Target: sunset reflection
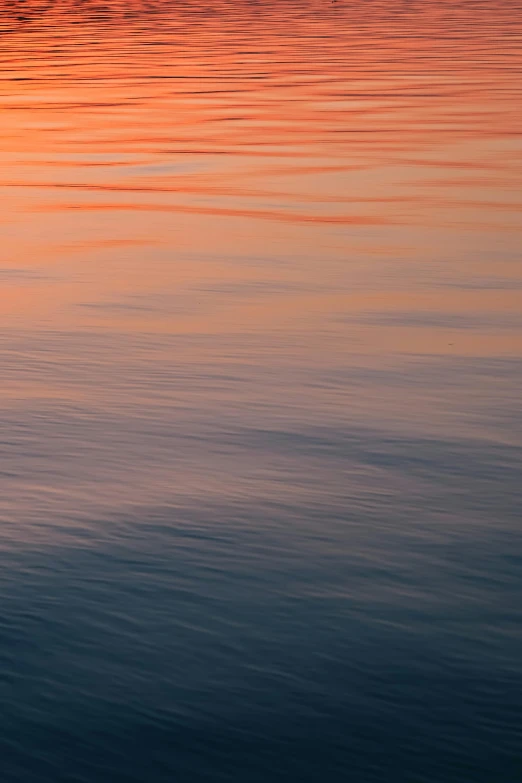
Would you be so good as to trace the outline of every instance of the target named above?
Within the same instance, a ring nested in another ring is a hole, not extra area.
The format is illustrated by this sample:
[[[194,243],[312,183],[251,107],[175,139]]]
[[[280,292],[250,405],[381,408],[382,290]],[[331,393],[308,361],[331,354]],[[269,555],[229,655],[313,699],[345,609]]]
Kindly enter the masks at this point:
[[[5,783],[294,783],[511,783],[521,671],[519,534],[521,455],[522,266],[522,5],[520,0],[319,0],[211,2],[56,0],[0,1],[0,412],[2,420],[0,516],[2,667],[0,742],[5,749]]]
[[[398,327],[401,313],[427,309],[438,314],[436,324],[425,322],[423,339],[429,352],[445,349],[444,313],[475,312],[475,327],[498,351],[516,351],[514,331],[522,303],[519,268],[511,262],[520,244],[521,121],[515,96],[520,95],[521,50],[508,3],[474,4],[474,22],[470,26],[467,6],[441,2],[417,4],[389,14],[384,3],[286,5],[214,5],[211,13],[197,13],[194,4],[171,9],[165,6],[46,4],[28,2],[21,17],[13,21],[4,3],[2,70],[1,189],[5,229],[2,321],[10,325],[196,332],[234,327],[265,328],[274,323],[308,330],[311,317],[340,330],[338,314],[365,315],[358,327],[366,351],[385,337],[367,321],[390,313]],[[235,286],[235,297],[212,293],[212,276]],[[400,344],[423,349],[404,320]],[[459,349],[472,354],[481,342],[459,334]],[[502,334],[491,335],[490,323],[479,324],[484,309],[498,321]],[[488,278],[504,280],[503,290],[488,291]],[[493,58],[487,39],[503,43]],[[459,293],[448,297],[448,283]]]

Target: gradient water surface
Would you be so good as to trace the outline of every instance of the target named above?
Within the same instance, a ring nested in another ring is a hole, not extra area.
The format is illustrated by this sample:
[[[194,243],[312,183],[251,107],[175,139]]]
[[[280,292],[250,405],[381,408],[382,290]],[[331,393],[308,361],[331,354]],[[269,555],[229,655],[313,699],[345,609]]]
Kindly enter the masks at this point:
[[[522,3],[518,0],[215,2],[18,0],[0,3],[0,658],[0,778],[4,783],[349,782],[358,783],[519,783],[522,773],[522,537],[520,528],[522,459]]]

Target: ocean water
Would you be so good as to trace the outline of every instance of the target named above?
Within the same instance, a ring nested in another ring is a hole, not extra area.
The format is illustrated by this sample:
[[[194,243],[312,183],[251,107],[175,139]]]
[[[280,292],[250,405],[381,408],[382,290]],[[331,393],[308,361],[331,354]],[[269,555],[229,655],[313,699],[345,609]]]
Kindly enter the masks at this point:
[[[518,0],[301,0],[217,2],[2,0],[0,12],[0,779],[4,783],[518,783],[522,778],[522,2]]]

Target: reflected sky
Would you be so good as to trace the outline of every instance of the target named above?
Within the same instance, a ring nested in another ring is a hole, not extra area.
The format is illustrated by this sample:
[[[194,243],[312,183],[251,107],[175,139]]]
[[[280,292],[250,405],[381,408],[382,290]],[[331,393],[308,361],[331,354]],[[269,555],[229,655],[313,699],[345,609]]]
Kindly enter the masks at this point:
[[[476,335],[460,329],[458,352],[492,351],[517,352],[515,333],[505,327],[521,308],[518,250],[520,243],[520,30],[513,22],[513,3],[407,3],[392,12],[384,3],[285,4],[217,4],[209,9],[188,3],[178,7],[27,2],[19,19],[5,9],[1,60],[3,245],[2,314],[6,327],[203,332],[236,329],[264,329],[279,322],[283,328],[308,329],[313,322],[337,331],[344,315],[366,314],[359,324],[365,351],[389,340],[387,333],[368,328],[367,312],[399,326],[402,312],[429,311],[423,318],[451,334],[461,313]],[[435,352],[439,331],[431,329],[421,345],[404,320],[400,342]],[[452,342],[441,335],[440,351]],[[217,291],[228,284],[234,295]]]
[[[417,437],[477,438],[512,442],[520,427],[517,387],[522,345],[521,204],[521,32],[512,15],[517,3],[407,3],[392,12],[386,3],[317,3],[180,5],[25,3],[18,17],[4,4],[0,62],[2,245],[0,284],[3,365],[2,406],[15,438],[16,471],[1,504],[38,516],[43,502],[77,513],[103,497],[107,512],[151,498],[176,504],[179,491],[234,494],[244,481],[246,494],[274,494],[275,471],[263,469],[259,446],[235,443],[240,432],[305,432],[326,426],[330,433],[368,427],[369,439],[404,430]],[[342,497],[346,487],[346,466],[340,445],[329,461],[313,460],[299,492],[317,469],[319,485]],[[296,444],[289,485],[277,483],[277,492],[288,492],[308,455]],[[508,373],[502,384],[482,370],[496,362]],[[352,490],[367,492],[368,476],[355,472]],[[44,477],[32,479],[35,453]],[[152,430],[134,428],[141,418]],[[184,476],[173,487],[173,471]],[[79,496],[70,483],[87,488]]]
[[[350,769],[355,783],[516,783],[517,703],[520,686],[520,516],[522,336],[522,7],[520,0],[365,2],[42,2],[0,2],[0,417],[1,683],[0,745],[9,783],[159,783],[213,781],[341,781]]]

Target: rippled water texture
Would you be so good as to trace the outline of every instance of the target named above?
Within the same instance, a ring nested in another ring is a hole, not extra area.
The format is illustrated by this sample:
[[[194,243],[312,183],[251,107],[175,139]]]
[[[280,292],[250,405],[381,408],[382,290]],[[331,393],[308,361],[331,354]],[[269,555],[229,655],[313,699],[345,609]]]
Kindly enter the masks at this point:
[[[325,1],[196,3],[3,0],[0,5],[0,778],[3,783],[208,783],[520,783],[522,691],[522,492],[522,0]]]

